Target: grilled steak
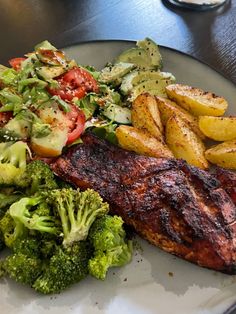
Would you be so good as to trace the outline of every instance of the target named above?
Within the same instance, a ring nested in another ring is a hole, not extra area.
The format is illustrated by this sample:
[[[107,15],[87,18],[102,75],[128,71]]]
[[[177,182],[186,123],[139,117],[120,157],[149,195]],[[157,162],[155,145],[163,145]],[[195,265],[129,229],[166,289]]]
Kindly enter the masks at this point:
[[[228,194],[229,194],[233,201],[236,206],[236,172],[220,168],[216,168],[215,173],[216,178],[218,179]]]
[[[63,179],[82,189],[92,188],[99,192],[104,199],[110,204],[112,213],[120,215],[128,225],[133,226],[138,234],[152,243],[166,251],[202,266],[229,273],[234,273],[236,269],[236,208],[232,200],[221,186],[220,182],[207,172],[188,165],[181,160],[161,158],[157,159],[138,155],[119,148],[99,139],[91,134],[85,134],[83,138],[83,144],[72,147],[63,155],[56,160],[51,166],[54,172]]]

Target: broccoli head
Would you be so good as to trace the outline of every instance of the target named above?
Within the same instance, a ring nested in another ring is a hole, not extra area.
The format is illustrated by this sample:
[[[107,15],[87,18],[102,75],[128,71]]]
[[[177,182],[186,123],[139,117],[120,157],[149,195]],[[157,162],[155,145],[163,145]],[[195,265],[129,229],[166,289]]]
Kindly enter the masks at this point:
[[[29,256],[25,254],[21,253],[15,253],[13,254],[8,256],[2,263],[1,267],[5,274],[16,281],[16,282],[20,282],[24,284],[27,284],[32,285],[42,272],[42,261],[38,258],[34,256]]]
[[[81,241],[82,242],[75,243],[70,247],[67,248],[59,247],[57,251],[51,258],[47,266],[44,271],[36,280],[33,285],[33,288],[39,292],[46,294],[54,293],[58,293],[62,291],[71,285],[78,282],[84,278],[88,275],[88,262],[91,256],[91,248],[87,242]]]
[[[3,210],[7,208],[13,203],[17,201],[21,196],[22,198],[22,195],[18,194],[12,194],[10,195],[4,194],[0,192],[0,218],[1,216],[1,212],[2,212],[1,210]]]
[[[58,186],[54,177],[54,175],[50,168],[47,164],[40,160],[35,160],[27,164],[25,172],[20,176],[17,177],[17,182],[19,186],[27,188],[27,191],[26,191],[28,195],[32,195],[39,191],[44,190],[56,189],[59,187]]]
[[[19,223],[15,223],[9,212],[9,210],[7,210],[4,216],[1,218],[0,223],[0,230],[4,241],[6,246],[11,248],[16,240],[25,236],[27,232],[26,233],[26,229],[23,224]]]
[[[19,141],[14,143],[10,142],[2,143],[0,145],[0,184],[1,186],[12,185],[17,185],[18,183],[17,178],[25,171],[26,167],[26,164],[27,150],[30,155],[30,151],[29,148],[26,143],[22,142],[23,141]]]
[[[55,190],[51,191],[50,196],[50,200],[56,210],[56,214],[60,217],[62,226],[63,234],[63,245],[67,247],[78,241],[85,240],[87,237],[89,230],[95,219],[104,215],[108,212],[109,208],[108,204],[104,202],[97,192],[93,190],[89,189],[83,192],[78,191],[80,190],[66,189],[62,189],[60,190]]]
[[[16,240],[13,245],[12,248],[13,253],[18,254],[22,253],[20,254],[26,255],[32,257],[38,257],[38,259],[41,255],[40,248],[41,250],[41,245],[40,241],[32,236],[27,236],[26,238],[20,239],[21,238],[16,239]]]
[[[40,253],[42,257],[42,258],[47,259],[51,258],[55,253],[59,244],[57,243],[56,239],[50,239],[42,238],[40,241],[41,245],[40,246]]]
[[[123,222],[122,217],[105,215],[95,221],[90,230],[89,235],[89,239],[94,248],[94,254],[93,258],[89,262],[89,270],[90,274],[98,279],[104,280],[109,267],[122,266],[126,264],[131,261],[132,255],[132,241],[126,241],[126,234],[123,228]]]
[[[40,196],[32,196],[30,197],[23,197],[18,201],[12,204],[9,209],[9,213],[15,222],[16,226],[22,225],[28,229],[37,230],[41,232],[45,232],[54,234],[58,234],[58,229],[55,224],[55,220],[53,216],[48,215],[47,206],[45,212],[41,207],[37,212],[38,206],[47,205],[44,199]]]

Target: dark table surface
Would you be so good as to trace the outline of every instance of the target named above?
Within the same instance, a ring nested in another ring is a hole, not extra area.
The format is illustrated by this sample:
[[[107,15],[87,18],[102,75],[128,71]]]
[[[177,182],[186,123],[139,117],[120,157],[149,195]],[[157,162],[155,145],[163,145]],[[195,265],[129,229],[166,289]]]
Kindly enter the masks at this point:
[[[236,83],[236,1],[232,0],[217,9],[199,13],[195,11],[183,10],[170,7],[160,0],[69,0],[0,0],[0,41],[1,45],[0,54],[0,63],[6,63],[9,58],[19,56],[32,49],[35,44],[45,39],[49,40],[60,48],[76,42],[101,39],[140,39],[146,36],[153,38],[159,44],[174,48],[187,53],[214,67],[225,76]]]

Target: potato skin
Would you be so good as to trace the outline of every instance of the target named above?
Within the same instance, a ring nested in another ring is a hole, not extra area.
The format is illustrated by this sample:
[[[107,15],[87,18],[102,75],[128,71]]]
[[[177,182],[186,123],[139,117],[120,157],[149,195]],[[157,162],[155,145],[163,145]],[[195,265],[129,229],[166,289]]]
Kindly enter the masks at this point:
[[[216,141],[229,141],[235,139],[236,139],[236,117],[222,117],[206,116],[203,116],[199,117],[199,127],[202,132],[208,137]]]
[[[166,142],[168,146],[176,158],[184,159],[190,164],[198,167],[204,169],[208,169],[208,163],[204,155],[205,149],[204,145],[201,140],[184,122],[180,117],[174,115],[167,121],[166,128]]]
[[[169,98],[174,101],[179,105],[191,113],[196,116],[207,115],[216,116],[220,116],[224,114],[228,106],[228,104],[225,99],[210,92],[206,92],[201,89],[181,84],[171,84],[166,87],[166,92]]]
[[[236,140],[232,140],[234,141],[227,141],[212,147],[213,148],[208,149],[205,153],[206,158],[212,163],[222,167],[225,168],[232,169],[236,170]]]
[[[155,97],[147,93],[142,93],[144,94],[139,95],[134,101],[132,105],[131,116],[132,125],[137,128],[139,129],[143,129],[147,130],[150,134],[158,139],[162,140],[163,138],[163,128],[161,120],[160,114],[157,103]]]
[[[162,123],[165,126],[168,120],[172,115],[176,115],[180,117],[202,140],[206,138],[199,128],[198,123],[198,118],[192,115],[174,102],[166,98],[160,97],[156,97],[156,99],[160,113]]]
[[[150,135],[147,131],[130,126],[120,125],[116,130],[116,135],[120,146],[127,150],[133,151],[139,154],[152,157],[167,157],[165,158],[173,157],[172,153],[166,145],[159,141],[154,137]]]

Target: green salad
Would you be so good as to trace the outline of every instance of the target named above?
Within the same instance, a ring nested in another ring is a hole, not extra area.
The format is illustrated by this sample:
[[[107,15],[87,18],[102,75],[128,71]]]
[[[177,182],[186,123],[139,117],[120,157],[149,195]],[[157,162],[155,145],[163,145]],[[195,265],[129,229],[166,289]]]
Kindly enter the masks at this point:
[[[33,287],[36,291],[46,294],[60,292],[89,275],[104,280],[110,267],[123,266],[132,260],[132,242],[127,238],[121,217],[109,215],[109,206],[95,191],[90,189],[83,191],[77,190],[54,175],[44,158],[56,158],[72,145],[82,142],[81,135],[89,128],[97,135],[117,144],[115,129],[121,124],[131,124],[131,112],[130,107],[132,100],[144,91],[163,96],[167,85],[174,81],[173,74],[161,72],[162,60],[158,47],[152,40],[147,38],[138,42],[136,47],[125,51],[112,63],[108,63],[100,72],[89,66],[81,66],[74,60],[69,60],[64,53],[45,41],[37,45],[34,50],[23,57],[9,60],[11,67],[0,65],[0,251],[8,247],[7,257],[0,260],[0,277],[11,277],[16,281]]]

